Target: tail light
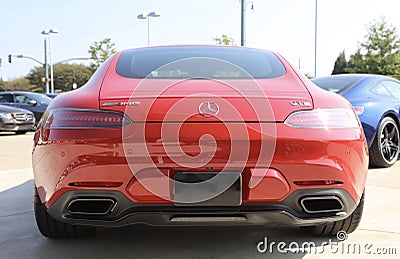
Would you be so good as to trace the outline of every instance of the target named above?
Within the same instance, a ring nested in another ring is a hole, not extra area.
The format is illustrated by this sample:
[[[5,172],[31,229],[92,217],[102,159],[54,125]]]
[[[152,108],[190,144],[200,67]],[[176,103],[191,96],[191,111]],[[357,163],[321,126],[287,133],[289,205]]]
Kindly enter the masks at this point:
[[[360,127],[358,119],[355,113],[352,109],[345,108],[333,109],[318,109],[306,111],[301,111],[293,113],[285,120],[285,124],[291,127],[296,128],[311,128],[334,129],[359,128]]]
[[[50,129],[79,129],[102,128],[121,128],[128,125],[133,122],[125,115],[121,113],[112,111],[87,110],[81,109],[54,109],[49,111],[44,120],[43,128]]]

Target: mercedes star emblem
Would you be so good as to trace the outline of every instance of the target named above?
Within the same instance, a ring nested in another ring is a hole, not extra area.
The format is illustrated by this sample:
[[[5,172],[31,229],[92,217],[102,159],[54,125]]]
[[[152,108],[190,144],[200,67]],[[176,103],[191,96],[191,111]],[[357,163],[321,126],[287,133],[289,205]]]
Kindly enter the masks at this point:
[[[219,107],[216,103],[211,101],[206,101],[208,102],[203,102],[199,105],[198,110],[199,114],[200,114],[204,117],[208,118],[213,117],[217,115],[219,111]]]

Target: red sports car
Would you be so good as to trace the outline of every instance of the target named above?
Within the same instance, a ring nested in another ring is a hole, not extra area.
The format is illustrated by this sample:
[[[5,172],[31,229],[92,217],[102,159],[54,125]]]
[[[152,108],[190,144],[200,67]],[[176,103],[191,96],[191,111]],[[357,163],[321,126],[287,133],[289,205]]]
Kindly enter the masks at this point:
[[[276,222],[302,226],[310,233],[318,235],[332,235],[341,230],[349,233],[355,230],[361,218],[368,163],[368,147],[358,118],[351,106],[344,98],[316,87],[281,56],[269,51],[238,47],[214,46],[164,46],[132,49],[118,52],[101,66],[86,85],[79,89],[58,97],[49,105],[34,136],[33,167],[35,182],[34,206],[37,225],[43,235],[50,238],[68,238],[91,235],[98,226],[122,226],[138,223],[157,225],[229,225],[264,224]]]

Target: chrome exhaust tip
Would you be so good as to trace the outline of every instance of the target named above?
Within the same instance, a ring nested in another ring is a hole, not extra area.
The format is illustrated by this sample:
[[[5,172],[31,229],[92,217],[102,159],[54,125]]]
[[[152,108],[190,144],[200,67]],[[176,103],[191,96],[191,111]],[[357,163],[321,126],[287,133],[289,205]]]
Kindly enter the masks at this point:
[[[97,215],[106,215],[112,212],[115,208],[117,204],[117,203],[114,199],[108,198],[76,198],[71,201],[68,204],[66,210],[71,214]]]
[[[344,208],[344,205],[342,201],[339,197],[335,196],[309,196],[300,199],[300,204],[303,210],[308,213],[313,214],[319,213],[323,213],[342,212]]]

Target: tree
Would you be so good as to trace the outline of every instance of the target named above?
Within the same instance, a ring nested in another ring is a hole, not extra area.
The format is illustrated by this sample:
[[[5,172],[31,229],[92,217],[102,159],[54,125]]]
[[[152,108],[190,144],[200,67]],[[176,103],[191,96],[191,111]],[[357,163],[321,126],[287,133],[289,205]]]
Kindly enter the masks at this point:
[[[30,91],[44,93],[45,91],[45,83],[43,82],[44,76],[44,68],[42,67],[34,67],[28,74],[25,78],[27,79],[32,86]],[[56,76],[56,74],[53,75]]]
[[[347,61],[345,55],[345,51],[343,50],[339,55],[335,62],[334,68],[331,75],[340,74],[346,73]]]
[[[116,43],[112,43],[110,38],[106,38],[102,40],[94,42],[89,48],[88,52],[91,56],[91,58],[93,61],[90,65],[91,68],[93,73],[97,70],[99,66],[111,56],[116,53],[116,51],[114,47]]]
[[[388,75],[400,79],[400,41],[396,27],[387,23],[383,16],[380,21],[375,21],[370,25],[368,33],[365,37],[366,41],[360,44],[359,48],[355,54],[351,56],[348,64],[345,70],[351,73],[364,73]]]
[[[235,45],[234,40],[232,37],[228,37],[228,35],[224,34],[222,34],[221,37],[216,37],[212,39],[216,42],[217,45]]]
[[[361,49],[359,47],[355,53],[350,56],[349,61],[348,61],[346,66],[345,71],[349,73],[368,73],[366,70],[364,62],[364,57],[361,53]]]
[[[32,87],[32,86],[28,80],[26,78],[22,77],[18,77],[8,81],[3,81],[1,78],[0,83],[0,91],[30,91]]]
[[[385,57],[391,55],[395,52],[397,52],[400,46],[400,42],[399,38],[397,34],[397,30],[395,26],[388,24],[383,16],[380,21],[374,21],[370,26],[369,31],[366,36],[367,41],[360,45],[366,50],[368,55],[379,55]]]
[[[2,77],[0,77],[0,91],[5,91],[4,86],[5,88],[5,82],[4,82]]]
[[[58,64],[54,66],[54,80],[55,90],[60,90],[64,92],[72,90],[73,83],[76,83],[78,87],[84,85],[90,78],[92,74],[91,68],[87,66],[80,64]],[[45,84],[42,80],[44,73],[43,67],[36,67],[32,69],[26,77],[33,86],[31,90],[38,92],[44,92]]]

